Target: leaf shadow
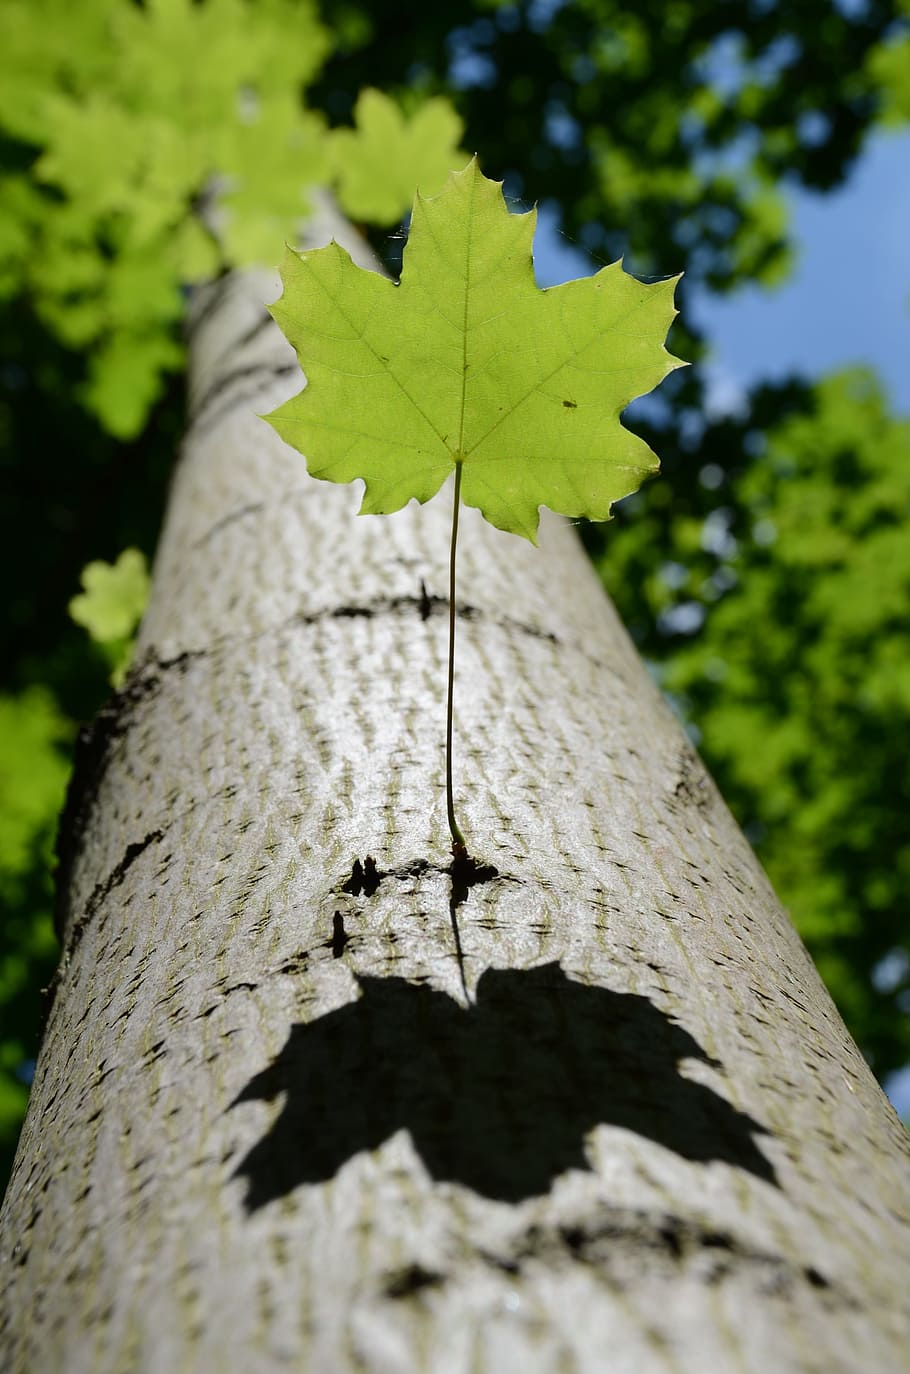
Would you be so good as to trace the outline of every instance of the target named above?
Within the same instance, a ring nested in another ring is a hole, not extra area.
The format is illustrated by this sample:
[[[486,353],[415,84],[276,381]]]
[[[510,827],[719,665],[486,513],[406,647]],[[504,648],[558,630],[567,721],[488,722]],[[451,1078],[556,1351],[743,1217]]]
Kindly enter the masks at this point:
[[[247,1180],[245,1205],[249,1213],[303,1185],[328,1181],[357,1152],[374,1150],[398,1130],[406,1128],[429,1173],[436,1179],[457,1182],[487,1197],[513,1203],[548,1191],[555,1176],[571,1168],[588,1169],[584,1135],[600,1123],[624,1127],[694,1162],[724,1161],[776,1186],[775,1170],[752,1138],[768,1132],[712,1089],[683,1076],[678,1065],[687,1058],[720,1068],[691,1036],[644,996],[588,986],[569,979],[556,963],[528,970],[486,970],[478,984],[476,1002],[466,1009],[442,992],[397,978],[360,977],[361,998],[312,1022],[295,1025],[272,1064],[253,1077],[232,1104],[286,1097],[276,1121],[240,1162],[234,1174]]]

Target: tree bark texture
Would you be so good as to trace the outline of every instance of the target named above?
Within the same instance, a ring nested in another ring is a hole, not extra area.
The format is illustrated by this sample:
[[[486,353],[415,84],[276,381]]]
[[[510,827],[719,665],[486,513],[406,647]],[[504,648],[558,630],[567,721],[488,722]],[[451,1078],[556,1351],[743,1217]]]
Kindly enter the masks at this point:
[[[269,286],[245,276],[213,286],[197,308],[192,345],[192,421],[176,475],[136,670],[83,742],[66,819],[61,927],[65,948],[16,1167],[0,1222],[0,1344],[3,1370],[48,1374],[274,1374],[286,1370],[448,1374],[608,1370],[613,1374],[905,1374],[910,1367],[910,1153],[907,1136],[852,1042],[757,862],[619,624],[569,525],[545,518],[539,551],[464,512],[459,554],[455,758],[457,811],[479,870],[453,873],[445,813],[443,756],[449,502],[356,520],[356,492],[315,482],[258,416],[299,386],[293,356],[260,310]]]

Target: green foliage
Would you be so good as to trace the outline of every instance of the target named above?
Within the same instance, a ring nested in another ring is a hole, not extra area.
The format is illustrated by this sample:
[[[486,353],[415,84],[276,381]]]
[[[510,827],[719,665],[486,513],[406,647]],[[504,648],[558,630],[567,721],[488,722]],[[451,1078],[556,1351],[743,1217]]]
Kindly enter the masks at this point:
[[[777,282],[790,262],[781,178],[822,189],[835,185],[855,155],[881,100],[876,69],[865,65],[866,56],[880,50],[906,0],[868,0],[861,5],[837,5],[828,0],[735,5],[694,0],[577,0],[545,7],[530,0],[491,0],[435,5],[415,17],[411,0],[345,0],[346,32],[317,82],[314,96],[352,105],[363,84],[389,89],[413,81],[426,93],[449,92],[454,77],[460,82],[455,98],[466,125],[464,144],[487,167],[509,172],[509,193],[558,204],[566,231],[605,261],[625,254],[643,274],[684,266],[688,283],[703,281],[725,291],[744,279]]]
[[[82,570],[81,579],[84,591],[69,601],[69,613],[73,621],[85,628],[93,641],[101,646],[111,667],[111,681],[114,686],[121,685],[132,655],[134,635],[145,609],[150,589],[150,580],[145,555],[134,547],[121,552],[114,565],[97,560],[90,563]]]
[[[30,1063],[36,1052],[38,1031],[42,1008],[38,990],[49,983],[59,951],[50,913],[49,880],[45,864],[45,890],[29,902],[27,917],[15,910],[8,916],[0,958],[0,1019],[5,1031],[0,1043],[0,1170],[16,1138],[27,1101]]]
[[[18,695],[0,695],[0,894],[29,871],[35,848],[47,840],[62,804],[69,767],[63,747],[71,738],[71,729],[60,713],[50,693],[40,686],[32,686]]]
[[[409,119],[389,96],[375,89],[362,90],[354,109],[355,130],[335,130],[328,147],[341,208],[352,217],[382,225],[397,224],[413,197],[415,187],[426,197],[438,193],[449,171],[463,164],[466,156],[457,149],[463,125],[448,101],[437,98],[425,102]],[[383,169],[383,178],[376,177],[379,167]]]
[[[350,214],[390,222],[405,212],[418,177],[436,178],[461,160],[454,152],[462,125],[444,100],[432,100],[405,125],[398,117],[394,172],[388,176],[384,158],[372,158],[380,128],[393,121],[385,98],[374,92],[357,111],[364,128],[328,137],[325,116],[302,105],[301,92],[315,78],[332,42],[311,0],[156,0],[139,7],[128,0],[84,0],[76,7],[59,0],[9,0],[0,11],[0,133],[18,142],[21,167],[0,180],[0,291],[28,291],[42,319],[69,345],[90,351],[83,399],[110,432],[124,439],[138,433],[163,386],[163,374],[180,366],[183,354],[176,331],[185,306],[181,288],[211,277],[222,267],[270,261],[283,241],[294,237],[307,209],[306,188],[331,181],[333,167],[342,173],[341,191]]]
[[[50,851],[57,818],[62,805],[69,768],[66,750],[73,732],[47,688],[33,686],[16,695],[0,695],[0,903],[4,910],[3,942],[0,946],[0,1021],[5,1031],[0,1043],[0,1159],[14,1142],[29,1091],[23,1068],[34,1049],[40,1006],[35,997],[35,987],[49,978],[57,948],[49,911]]]
[[[910,761],[898,742],[910,732],[910,665],[907,630],[910,601],[910,465],[910,422],[890,419],[880,390],[870,374],[849,371],[822,382],[807,406],[750,443],[752,458],[732,485],[717,482],[719,468],[705,469],[713,502],[699,516],[647,498],[637,517],[603,547],[601,566],[611,591],[634,624],[649,616],[669,629],[683,607],[701,628],[694,634],[648,639],[648,648],[664,657],[662,679],[698,732],[700,749],[757,850],[841,1008],[881,1073],[910,1058],[910,937],[904,908],[910,877]],[[900,972],[884,985],[878,970],[888,958]],[[662,540],[663,567],[654,567],[653,540]]]
[[[890,124],[904,124],[910,117],[910,0],[900,0],[901,20],[887,42],[873,49],[869,57],[868,65],[869,75],[883,93],[883,119]]]
[[[541,504],[568,515],[607,520],[612,503],[636,488],[658,463],[646,444],[619,424],[619,411],[680,365],[662,346],[674,312],[674,279],[645,286],[614,264],[590,278],[541,292],[535,285],[531,250],[536,214],[510,215],[497,183],[485,179],[474,160],[433,199],[416,198],[400,285],[356,266],[339,245],[302,253],[289,249],[282,272],[285,294],[271,312],[297,351],[308,381],[305,389],[268,417],[280,435],[306,454],[310,474],[331,481],[365,480],[361,513],[387,513],[432,497],[458,464],[463,465],[461,497],[499,528],[535,541]]]

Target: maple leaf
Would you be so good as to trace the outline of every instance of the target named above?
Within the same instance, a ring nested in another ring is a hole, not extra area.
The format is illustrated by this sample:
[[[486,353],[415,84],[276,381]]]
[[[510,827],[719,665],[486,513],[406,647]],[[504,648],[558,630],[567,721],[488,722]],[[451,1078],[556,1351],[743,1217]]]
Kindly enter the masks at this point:
[[[429,99],[406,117],[394,100],[379,90],[368,88],[361,91],[354,109],[355,129],[338,129],[331,133],[329,147],[337,178],[336,194],[343,210],[354,219],[381,224],[397,223],[411,202],[415,185],[427,193],[434,193],[442,186],[448,173],[462,164],[466,155],[456,148],[464,126],[448,101],[438,97]]]
[[[145,609],[149,590],[149,578],[145,556],[136,548],[128,548],[121,553],[113,565],[100,560],[91,562],[82,570],[81,579],[84,590],[69,602],[69,614],[74,621],[86,628],[94,641],[102,643],[127,637],[133,632]]]
[[[432,199],[416,198],[400,284],[356,266],[340,245],[286,254],[282,269],[284,293],[271,312],[296,351],[307,379],[306,388],[267,417],[281,437],[303,452],[312,476],[341,483],[361,478],[366,485],[360,513],[388,513],[431,498],[457,465],[461,473],[461,499],[498,527],[536,541],[541,504],[568,516],[607,520],[613,502],[635,490],[659,463],[647,444],[620,425],[619,414],[630,401],[650,390],[681,363],[664,349],[677,278],[646,284],[627,274],[619,261],[586,278],[541,291],[534,282],[532,250],[536,213],[510,214],[498,183],[483,177],[475,158]]]

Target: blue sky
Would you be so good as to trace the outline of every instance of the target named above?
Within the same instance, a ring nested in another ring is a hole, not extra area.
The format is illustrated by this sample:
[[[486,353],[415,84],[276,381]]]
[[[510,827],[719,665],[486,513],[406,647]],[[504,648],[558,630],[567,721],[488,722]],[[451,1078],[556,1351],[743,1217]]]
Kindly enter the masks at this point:
[[[723,299],[704,294],[695,302],[695,318],[714,343],[710,374],[717,399],[735,399],[745,386],[759,378],[779,378],[796,369],[814,376],[856,362],[873,363],[886,384],[894,409],[910,415],[910,132],[878,133],[869,143],[844,186],[826,195],[798,190],[790,195],[793,233],[799,254],[795,270],[784,285],[773,292],[747,287]]]

